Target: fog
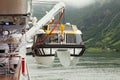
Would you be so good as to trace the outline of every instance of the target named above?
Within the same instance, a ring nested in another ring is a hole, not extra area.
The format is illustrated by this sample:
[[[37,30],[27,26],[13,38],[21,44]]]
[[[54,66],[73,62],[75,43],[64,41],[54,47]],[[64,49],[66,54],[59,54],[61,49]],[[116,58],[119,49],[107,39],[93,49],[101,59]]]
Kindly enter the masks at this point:
[[[33,0],[34,2],[39,1],[46,1],[50,2],[55,1],[56,2],[57,1],[61,1],[65,3],[67,5],[69,5],[75,7],[80,7],[78,8],[83,7],[90,4],[94,3],[96,0]]]
[[[60,0],[62,1],[69,5],[73,6],[74,7],[83,7],[87,5],[91,4],[95,2],[95,0]]]

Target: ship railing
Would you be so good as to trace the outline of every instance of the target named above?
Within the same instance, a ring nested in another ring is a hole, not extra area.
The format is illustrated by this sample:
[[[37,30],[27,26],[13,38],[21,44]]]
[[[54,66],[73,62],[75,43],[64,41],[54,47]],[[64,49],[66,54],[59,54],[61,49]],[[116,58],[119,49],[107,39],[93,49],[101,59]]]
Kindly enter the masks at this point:
[[[5,62],[3,67],[0,67],[1,70],[2,68],[4,72],[3,73],[3,74],[8,75],[9,74],[13,74],[14,72],[14,76],[11,76],[14,78],[12,80],[19,80],[20,71],[21,65],[21,57],[16,54],[10,54],[8,55],[0,55],[0,58],[8,59],[7,63],[6,64]],[[16,65],[18,66],[14,69],[16,70],[12,73],[10,72],[10,68],[12,67],[9,67],[14,65],[9,61],[14,58],[19,58],[18,62],[17,60],[18,63]],[[18,78],[19,79],[17,79],[17,78]]]

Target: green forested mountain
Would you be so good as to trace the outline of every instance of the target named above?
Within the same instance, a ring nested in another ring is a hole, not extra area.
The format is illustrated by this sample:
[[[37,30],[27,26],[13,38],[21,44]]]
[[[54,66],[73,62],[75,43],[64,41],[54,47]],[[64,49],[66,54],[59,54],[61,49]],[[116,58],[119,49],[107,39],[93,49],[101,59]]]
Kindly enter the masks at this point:
[[[71,24],[75,24],[82,30],[83,34],[84,41],[86,45],[87,48],[93,47],[93,48],[95,47],[103,49],[108,49],[108,48],[112,50],[116,50],[119,51],[120,49],[120,0],[110,0],[112,1],[102,3],[98,2],[95,3],[91,5],[87,6],[83,8],[74,8],[70,6],[68,6],[67,5],[65,14],[64,19],[63,21],[73,23]],[[39,6],[33,6],[34,12],[33,14],[37,16],[38,17],[40,17],[36,11],[37,11],[37,9],[41,10],[42,9],[37,7]]]
[[[66,13],[67,18],[66,21],[68,21],[68,20],[73,23],[77,24],[81,30],[82,30],[85,43],[87,47],[87,48],[92,47],[97,47],[103,49],[109,49],[107,48],[114,50],[118,50],[116,51],[120,50],[120,20],[120,0],[112,0],[109,2],[105,2],[101,4],[102,3],[96,2],[96,3],[85,7],[80,9],[70,8],[74,10],[70,10],[67,12]]]

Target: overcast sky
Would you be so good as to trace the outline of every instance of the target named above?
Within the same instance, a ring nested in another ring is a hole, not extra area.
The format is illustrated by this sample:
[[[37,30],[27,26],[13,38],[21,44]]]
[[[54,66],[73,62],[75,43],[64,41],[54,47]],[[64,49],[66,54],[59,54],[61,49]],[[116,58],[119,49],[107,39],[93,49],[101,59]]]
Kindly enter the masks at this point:
[[[75,7],[82,7],[90,4],[95,2],[95,0],[32,0],[35,1],[61,1],[66,3],[64,4],[68,4]]]
[[[90,4],[94,2],[94,0],[62,0],[60,1],[65,1],[65,3],[69,4],[69,5],[77,7],[82,7],[86,5]]]

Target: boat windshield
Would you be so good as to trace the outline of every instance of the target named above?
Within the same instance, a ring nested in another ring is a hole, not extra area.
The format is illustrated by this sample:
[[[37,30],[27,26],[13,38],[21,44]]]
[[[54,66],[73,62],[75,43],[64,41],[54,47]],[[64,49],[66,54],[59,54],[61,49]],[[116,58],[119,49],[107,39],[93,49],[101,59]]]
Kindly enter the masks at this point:
[[[81,35],[79,34],[64,34],[63,41],[64,44],[80,44],[82,41]],[[54,44],[59,44],[61,41],[60,35],[56,33],[54,33],[50,35],[49,36],[43,43]],[[36,43],[46,35],[44,34],[37,34],[39,35],[35,36],[35,41]]]

